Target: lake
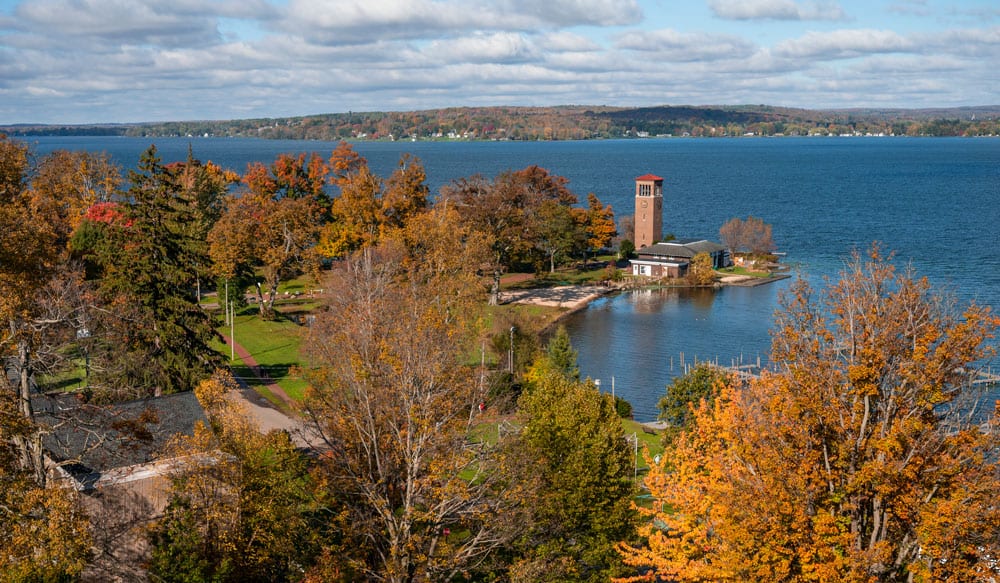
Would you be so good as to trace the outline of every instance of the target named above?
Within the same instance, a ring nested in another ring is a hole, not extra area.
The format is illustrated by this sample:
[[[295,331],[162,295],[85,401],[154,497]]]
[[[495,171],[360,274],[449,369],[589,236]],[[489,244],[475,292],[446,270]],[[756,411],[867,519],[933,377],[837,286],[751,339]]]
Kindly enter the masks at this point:
[[[718,238],[719,227],[732,217],[754,215],[773,225],[775,241],[794,271],[821,284],[824,275],[834,276],[852,249],[864,249],[877,240],[896,253],[901,265],[908,265],[960,300],[1000,306],[1000,139],[946,138],[781,138],[611,140],[570,142],[358,142],[353,145],[379,175],[388,177],[403,152],[413,153],[423,161],[433,193],[453,179],[479,173],[487,176],[536,164],[567,178],[581,200],[592,191],[620,215],[633,212],[634,178],[649,172],[664,177],[664,231],[680,237]],[[610,392],[612,375],[617,393],[633,402],[638,420],[655,418],[655,404],[672,378],[682,372],[680,360],[711,359],[727,364],[741,357],[746,361],[767,358],[771,320],[787,281],[758,287],[630,293],[601,300],[566,320],[584,375],[602,379],[602,389]],[[271,162],[279,153],[318,152],[327,157],[337,143],[216,138],[51,137],[27,139],[39,154],[61,148],[105,151],[125,167],[135,167],[141,151],[154,141],[164,162],[186,159],[189,144],[196,157],[242,172],[251,161]]]

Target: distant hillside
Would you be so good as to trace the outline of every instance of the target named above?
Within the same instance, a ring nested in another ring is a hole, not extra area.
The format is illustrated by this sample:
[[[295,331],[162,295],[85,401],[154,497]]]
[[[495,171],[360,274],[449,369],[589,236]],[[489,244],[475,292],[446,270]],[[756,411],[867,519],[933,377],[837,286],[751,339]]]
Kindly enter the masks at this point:
[[[362,139],[568,140],[631,137],[680,136],[724,137],[729,136],[828,135],[990,136],[1000,136],[1000,106],[908,110],[904,109],[866,109],[812,110],[760,105],[736,106],[664,106],[637,108],[597,106],[521,107],[467,107],[405,112],[353,112],[296,117],[214,121],[188,121],[153,123],[56,126],[26,124],[0,127],[0,132],[18,136],[54,135],[213,136],[327,140]]]

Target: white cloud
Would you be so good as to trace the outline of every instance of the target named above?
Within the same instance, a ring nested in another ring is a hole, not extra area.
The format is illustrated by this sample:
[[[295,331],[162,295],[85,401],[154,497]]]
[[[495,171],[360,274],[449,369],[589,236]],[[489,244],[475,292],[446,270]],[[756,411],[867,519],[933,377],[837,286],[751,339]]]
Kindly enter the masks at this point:
[[[170,5],[150,0],[137,1],[129,0],[39,0],[20,4],[15,11],[19,28],[45,35],[54,44],[86,42],[96,44],[102,42],[145,44],[160,46],[183,46],[209,44],[217,41],[219,37],[212,16],[204,14],[193,15],[174,10]]]
[[[787,40],[777,44],[773,50],[774,54],[780,57],[830,59],[852,58],[871,54],[912,51],[918,48],[908,39],[892,31],[864,29],[847,29],[828,32],[810,32],[796,39]]]
[[[607,26],[637,23],[642,15],[635,0],[553,0],[541,2],[534,0],[290,0],[285,20],[274,24],[279,28],[317,42],[339,44],[366,42],[373,38],[393,38],[406,39],[433,38],[478,32],[508,31],[525,32],[548,28],[559,28],[584,25]]]
[[[499,4],[502,12],[524,14],[535,18],[538,24],[563,27],[580,25],[603,26],[612,26],[636,24],[642,20],[642,11],[635,0],[507,0]]]
[[[539,47],[548,51],[561,52],[594,52],[599,51],[601,47],[590,38],[578,34],[562,31],[541,35],[536,42]]]
[[[753,54],[755,48],[753,44],[739,37],[704,33],[685,33],[667,29],[655,31],[632,31],[620,36],[617,43],[618,48],[647,53],[655,53],[658,58],[673,61],[695,61],[746,58]]]
[[[423,54],[439,62],[452,62],[457,61],[473,63],[510,63],[530,61],[538,58],[538,53],[523,34],[510,32],[487,34],[477,34],[460,38],[432,42]]]
[[[808,1],[782,0],[709,0],[708,5],[711,11],[720,18],[734,20],[843,20],[847,18],[842,8],[836,2],[821,0]]]

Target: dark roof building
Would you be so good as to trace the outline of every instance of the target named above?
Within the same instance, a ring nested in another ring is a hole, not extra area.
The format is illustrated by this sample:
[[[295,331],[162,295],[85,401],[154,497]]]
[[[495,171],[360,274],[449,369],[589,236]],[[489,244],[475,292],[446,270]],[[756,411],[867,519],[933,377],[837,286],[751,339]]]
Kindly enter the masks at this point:
[[[168,444],[178,434],[193,435],[195,425],[199,420],[207,425],[208,421],[193,392],[185,392],[110,405],[98,405],[82,402],[75,394],[40,395],[32,400],[39,422],[48,429],[43,438],[43,445],[50,461],[63,476],[72,478],[80,489],[92,489],[104,483],[121,481],[124,476],[136,474],[139,468],[161,461]]]
[[[656,277],[681,277],[685,275],[691,260],[699,253],[707,253],[712,259],[713,267],[717,269],[727,267],[732,264],[728,249],[720,244],[701,239],[682,239],[666,242],[661,242],[637,250],[637,259],[630,261],[633,275]]]

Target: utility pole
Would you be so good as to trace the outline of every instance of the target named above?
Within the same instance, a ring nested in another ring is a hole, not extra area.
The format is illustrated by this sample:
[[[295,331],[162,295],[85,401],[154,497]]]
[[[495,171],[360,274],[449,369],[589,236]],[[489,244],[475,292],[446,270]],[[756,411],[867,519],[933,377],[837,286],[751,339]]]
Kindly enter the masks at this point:
[[[229,315],[231,347],[231,362],[235,362],[235,333],[234,335],[235,327],[235,303],[230,301],[227,310],[228,317]]]
[[[515,326],[511,326],[510,331],[509,361],[509,372],[513,377],[514,371],[514,338]]]

